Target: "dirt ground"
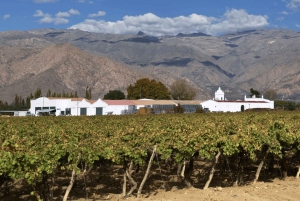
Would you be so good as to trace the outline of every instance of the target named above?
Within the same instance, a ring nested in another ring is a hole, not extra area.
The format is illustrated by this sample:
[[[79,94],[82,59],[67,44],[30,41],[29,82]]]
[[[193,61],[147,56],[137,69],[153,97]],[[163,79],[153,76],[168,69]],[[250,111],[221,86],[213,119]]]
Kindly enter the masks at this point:
[[[296,201],[300,200],[300,180],[290,177],[289,177],[284,181],[277,179],[271,182],[259,182],[254,185],[250,185],[239,187],[212,187],[206,190],[198,189],[194,188],[188,189],[177,189],[174,187],[169,191],[158,191],[144,197],[140,199],[132,197],[126,200],[130,201],[191,201],[207,200],[208,201],[229,201],[233,200],[256,201],[258,200],[263,201]],[[110,195],[107,199],[114,201],[121,200],[118,195]]]
[[[86,177],[84,183],[82,177],[77,178],[78,183],[71,191],[68,200],[77,201],[101,201],[103,200],[118,201],[126,200],[131,201],[204,201],[227,201],[231,200],[258,201],[296,201],[300,200],[300,179],[297,179],[291,175],[284,180],[279,179],[279,177],[275,177],[271,178],[267,172],[263,172],[258,182],[253,185],[249,184],[249,179],[244,186],[232,187],[231,177],[214,177],[209,189],[202,190],[207,178],[207,171],[195,171],[193,179],[195,188],[186,188],[183,183],[171,179],[175,176],[164,177],[157,171],[152,173],[149,180],[147,180],[142,193],[142,198],[136,198],[137,189],[130,197],[124,199],[121,194],[123,178],[119,166],[110,175],[103,171],[101,175],[96,171],[92,174]],[[33,201],[37,199],[30,195],[31,188],[22,181],[14,182],[11,183],[9,194],[0,196],[0,201]],[[55,181],[59,184],[53,188],[54,192],[54,201],[61,201],[65,191],[70,181],[70,175],[64,175],[64,177],[58,177]],[[130,184],[127,185],[127,192],[130,188]],[[200,177],[204,180],[195,180]]]

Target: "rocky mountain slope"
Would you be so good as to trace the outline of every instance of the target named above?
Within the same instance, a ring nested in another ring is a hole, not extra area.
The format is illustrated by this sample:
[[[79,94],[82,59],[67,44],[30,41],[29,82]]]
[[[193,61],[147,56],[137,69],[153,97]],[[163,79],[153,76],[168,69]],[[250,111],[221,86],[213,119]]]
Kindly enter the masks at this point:
[[[0,51],[0,81],[1,89],[0,100],[11,101],[16,94],[25,98],[31,93],[35,92],[37,88],[41,88],[44,96],[49,89],[53,92],[64,92],[68,93],[77,91],[79,95],[84,96],[86,87],[89,86],[92,90],[92,97],[95,99],[100,98],[111,89],[117,88],[124,91],[128,85],[140,77],[137,74],[130,71],[122,65],[112,61],[106,57],[91,56],[87,54],[75,47],[69,44],[58,44],[56,45],[51,45],[43,49],[29,48],[2,47]]]
[[[37,30],[14,32],[0,32],[0,80],[1,92],[0,99],[9,96],[10,92],[30,80],[29,85],[38,86],[41,82],[45,86],[62,87],[59,89],[82,91],[88,85],[93,87],[93,91],[99,96],[109,89],[125,89],[129,83],[133,83],[138,76],[142,77],[146,75],[162,81],[167,85],[179,78],[185,78],[198,89],[198,99],[207,99],[212,97],[214,91],[220,86],[225,90],[228,99],[238,99],[243,98],[244,94],[249,94],[249,89],[254,88],[262,93],[269,88],[276,89],[279,94],[279,98],[292,99],[300,99],[300,69],[299,65],[300,47],[300,33],[288,30],[252,30],[215,37],[199,33],[191,34],[180,34],[173,36],[152,37],[140,32],[136,35],[123,35],[90,33],[78,30],[64,30],[43,29]],[[120,64],[114,64],[115,68],[103,66],[99,70],[96,63],[90,62],[100,55]],[[72,45],[63,45],[66,49],[62,50],[56,44],[64,44],[67,43]],[[77,49],[72,52],[71,46],[75,46],[86,53],[81,52]],[[101,72],[105,72],[109,71],[109,80]],[[38,76],[52,77],[48,81]],[[113,73],[124,75],[114,77]],[[122,74],[124,69],[128,74]],[[51,53],[50,48],[56,49]],[[77,76],[80,71],[80,78]]]

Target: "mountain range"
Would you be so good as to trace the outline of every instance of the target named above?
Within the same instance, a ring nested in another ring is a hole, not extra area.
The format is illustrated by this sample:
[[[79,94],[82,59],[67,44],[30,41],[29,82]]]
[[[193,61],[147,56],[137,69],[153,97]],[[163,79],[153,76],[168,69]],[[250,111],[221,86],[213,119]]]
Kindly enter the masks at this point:
[[[44,96],[49,88],[54,92],[78,92],[79,96],[84,96],[86,87],[92,88],[92,99],[102,98],[110,90],[118,89],[126,93],[126,88],[140,78],[147,77],[161,81],[168,87],[177,79],[185,78],[191,86],[196,87],[198,95],[197,99],[211,99],[219,86],[224,90],[227,99],[241,99],[246,95],[250,95],[250,88],[257,90],[262,94],[268,89],[276,89],[279,99],[300,99],[300,33],[291,30],[277,29],[251,30],[218,36],[212,36],[201,33],[185,34],[180,33],[175,36],[163,36],[159,37],[149,36],[140,31],[137,35],[125,35],[92,33],[79,30],[65,29],[61,30],[49,29],[41,29],[37,30],[0,32],[0,100],[11,102],[15,95],[25,97],[34,92],[37,88],[41,88]]]

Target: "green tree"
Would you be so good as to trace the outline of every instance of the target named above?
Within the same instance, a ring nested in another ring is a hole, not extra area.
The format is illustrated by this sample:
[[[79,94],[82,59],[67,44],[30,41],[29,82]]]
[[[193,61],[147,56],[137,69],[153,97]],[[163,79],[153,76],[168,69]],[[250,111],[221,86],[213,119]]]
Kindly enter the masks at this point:
[[[26,108],[29,109],[30,107],[30,100],[31,100],[29,95],[26,99]]]
[[[284,110],[289,110],[291,111],[296,109],[296,103],[291,101],[279,100],[275,100],[274,103],[274,107],[275,109]]]
[[[90,89],[87,85],[86,89],[86,93],[85,98],[89,100],[91,100],[92,95],[91,88]]]
[[[267,89],[269,90],[266,90],[264,94],[264,98],[271,100],[275,100],[277,98],[277,94],[276,90],[272,89]]]
[[[51,90],[49,88],[46,95],[46,97],[51,97]]]
[[[103,99],[106,100],[120,100],[125,99],[125,94],[119,90],[108,90],[110,91],[106,94],[105,94]]]
[[[202,106],[198,106],[196,109],[195,113],[205,113],[205,111]]]
[[[296,109],[299,110],[300,110],[300,103],[299,101],[296,105]]]
[[[172,83],[172,84],[170,87],[171,92],[173,100],[191,100],[195,99],[196,95],[197,95],[196,90],[195,88],[189,85],[186,79],[179,79]]]
[[[129,85],[129,87],[127,89],[127,99],[131,99],[131,100],[147,98],[152,99],[160,99],[169,100],[171,94],[169,90],[162,82],[158,82],[155,80],[150,80],[147,78],[144,78],[137,80],[134,85]]]
[[[184,109],[179,103],[178,105],[173,107],[174,114],[175,113],[184,113]]]
[[[35,91],[34,98],[36,99],[42,96],[42,92],[40,88],[37,88],[36,93]]]
[[[259,97],[260,96],[260,92],[257,92],[259,91],[252,89],[254,88],[250,88],[250,94],[251,92],[250,96],[253,97],[251,96],[255,95],[255,97]]]
[[[19,104],[20,102],[20,97],[16,95],[15,94],[14,107],[16,109],[17,109],[21,106]]]

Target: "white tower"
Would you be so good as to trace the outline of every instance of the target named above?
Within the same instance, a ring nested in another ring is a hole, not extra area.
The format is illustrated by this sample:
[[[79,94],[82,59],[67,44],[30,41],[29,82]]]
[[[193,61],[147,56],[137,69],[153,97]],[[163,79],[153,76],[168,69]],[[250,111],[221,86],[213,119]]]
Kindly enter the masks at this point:
[[[215,100],[221,100],[221,101],[225,100],[224,92],[222,91],[220,87],[219,87],[217,91],[215,93]]]

